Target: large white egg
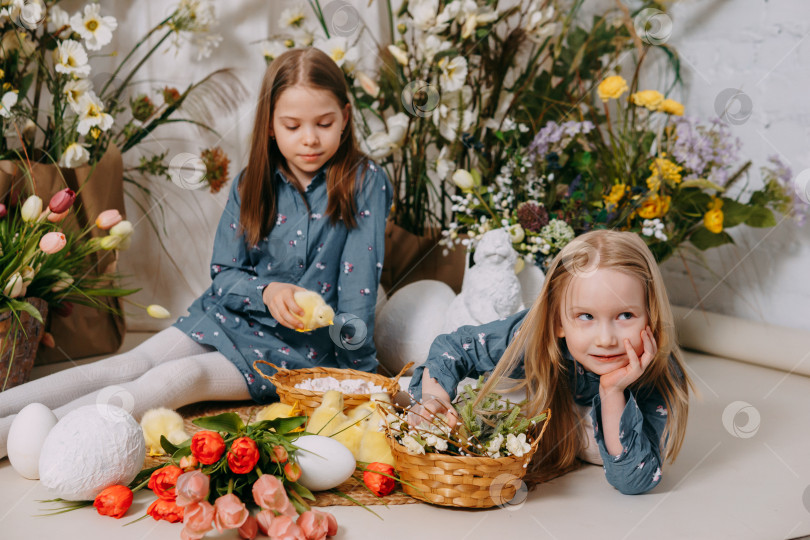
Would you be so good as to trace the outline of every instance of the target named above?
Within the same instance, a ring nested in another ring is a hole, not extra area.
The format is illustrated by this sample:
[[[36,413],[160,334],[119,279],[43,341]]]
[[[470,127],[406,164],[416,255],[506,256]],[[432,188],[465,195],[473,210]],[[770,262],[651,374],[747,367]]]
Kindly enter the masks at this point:
[[[65,415],[49,433],[42,448],[39,464],[40,482],[58,497],[71,501],[92,500],[104,489],[115,484],[128,485],[141,469],[145,458],[145,442],[142,429],[132,416],[121,408],[106,403],[79,407]]]
[[[317,435],[301,436],[292,443],[299,448],[294,457],[301,469],[301,476],[298,482],[312,491],[323,491],[336,487],[348,479],[355,472],[356,462],[350,450],[339,442],[331,438]]]
[[[49,408],[40,403],[31,403],[23,408],[15,417],[11,424],[7,442],[7,453],[12,468],[23,477],[34,480],[39,479],[39,459],[42,448],[48,434],[57,423],[57,417]]]

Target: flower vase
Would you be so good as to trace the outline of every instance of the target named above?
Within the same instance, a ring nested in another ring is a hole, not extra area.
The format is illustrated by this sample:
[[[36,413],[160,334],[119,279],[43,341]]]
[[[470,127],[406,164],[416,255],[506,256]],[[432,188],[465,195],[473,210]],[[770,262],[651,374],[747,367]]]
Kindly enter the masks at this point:
[[[11,312],[0,313],[0,392],[28,381],[34,362],[39,344],[44,332],[44,325],[25,311],[20,313],[19,322],[15,320]],[[25,300],[34,306],[41,314],[43,321],[47,318],[48,308],[47,303],[39,298],[26,298]]]
[[[79,230],[93,222],[98,214],[107,209],[117,209],[121,214],[125,214],[123,195],[123,161],[119,149],[112,144],[98,162],[70,169],[47,163],[32,163],[29,172],[27,163],[15,161],[0,161],[0,201],[21,200],[28,194],[35,194],[47,202],[56,191],[69,187],[78,194],[74,209],[63,224],[66,230]],[[124,315],[111,312],[120,312],[120,299],[99,297],[105,308],[98,309],[76,304],[69,315],[64,317],[52,313],[46,324],[47,330],[53,335],[56,347],[52,349],[43,348],[36,359],[39,365],[90,356],[114,353],[123,341],[125,332]],[[115,251],[97,253],[98,257],[94,264],[100,273],[114,272],[117,255]],[[103,236],[105,231],[92,229],[93,236]]]
[[[385,241],[385,255],[381,278],[381,284],[389,298],[400,288],[416,281],[428,279],[436,280],[446,283],[457,295],[461,290],[466,263],[466,249],[459,247],[449,252],[446,256],[442,254],[444,248],[438,244],[440,237],[440,229],[431,229],[424,235],[418,236],[397,225],[390,218],[386,224]]]

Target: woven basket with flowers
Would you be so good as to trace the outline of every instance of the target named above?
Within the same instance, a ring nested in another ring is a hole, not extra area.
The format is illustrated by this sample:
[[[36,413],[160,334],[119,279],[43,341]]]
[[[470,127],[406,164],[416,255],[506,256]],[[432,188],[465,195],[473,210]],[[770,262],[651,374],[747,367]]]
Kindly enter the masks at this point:
[[[475,389],[468,384],[453,405],[460,416],[457,425],[451,428],[444,415],[413,414],[414,407],[404,408],[393,405],[379,404],[385,411],[385,427],[389,443],[405,493],[422,501],[444,506],[471,508],[484,508],[508,504],[523,486],[522,479],[545,431],[551,416],[550,408],[531,418],[524,416],[521,403],[514,403],[495,393],[488,394],[475,408],[474,403],[484,380],[480,379]]]

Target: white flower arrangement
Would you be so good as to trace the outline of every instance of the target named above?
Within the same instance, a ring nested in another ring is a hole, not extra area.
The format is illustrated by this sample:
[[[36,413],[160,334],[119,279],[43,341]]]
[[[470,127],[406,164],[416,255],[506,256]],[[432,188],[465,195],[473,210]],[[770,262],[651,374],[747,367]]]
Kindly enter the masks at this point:
[[[483,385],[483,376],[474,387],[467,385],[453,404],[459,416],[458,424],[451,429],[444,414],[433,415],[426,412],[417,404],[407,408],[384,404],[387,410],[385,421],[389,433],[412,454],[438,453],[454,455],[498,458],[512,456],[522,457],[531,451],[531,441],[528,437],[533,434],[535,426],[546,419],[545,413],[529,418],[522,409],[525,403],[514,403],[493,392],[482,399],[478,407],[472,407]]]

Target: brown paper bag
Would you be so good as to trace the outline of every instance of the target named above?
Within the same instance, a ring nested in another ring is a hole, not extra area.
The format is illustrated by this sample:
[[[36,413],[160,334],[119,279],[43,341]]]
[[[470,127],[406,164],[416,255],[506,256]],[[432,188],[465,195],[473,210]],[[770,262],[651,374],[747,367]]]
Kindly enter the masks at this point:
[[[466,263],[466,249],[459,245],[445,257],[442,253],[443,249],[438,243],[440,237],[438,231],[424,236],[418,236],[395,224],[389,219],[386,225],[384,263],[381,276],[381,284],[389,297],[399,289],[408,284],[420,280],[431,279],[441,281],[448,285],[458,294],[461,289]]]
[[[20,205],[32,191],[47,205],[52,195],[68,186],[78,194],[70,215],[75,216],[71,222],[65,222],[64,227],[80,229],[92,222],[99,213],[107,209],[118,209],[121,214],[125,213],[123,195],[123,161],[118,147],[110,146],[100,161],[94,166],[87,165],[72,169],[64,169],[52,164],[33,163],[29,179],[21,168],[26,165],[20,162],[0,161],[0,200],[7,201],[13,197],[18,198]],[[56,345],[52,350],[40,346],[36,363],[44,364],[90,356],[114,353],[121,346],[125,333],[125,322],[122,314],[118,315],[102,310],[74,304],[73,312],[66,318],[50,312],[47,323],[48,331],[53,335]],[[97,267],[100,272],[115,270],[116,252],[100,252]],[[116,298],[100,299],[101,302],[113,309],[120,310],[120,300]],[[95,236],[105,236],[106,232],[95,228],[91,234]]]

